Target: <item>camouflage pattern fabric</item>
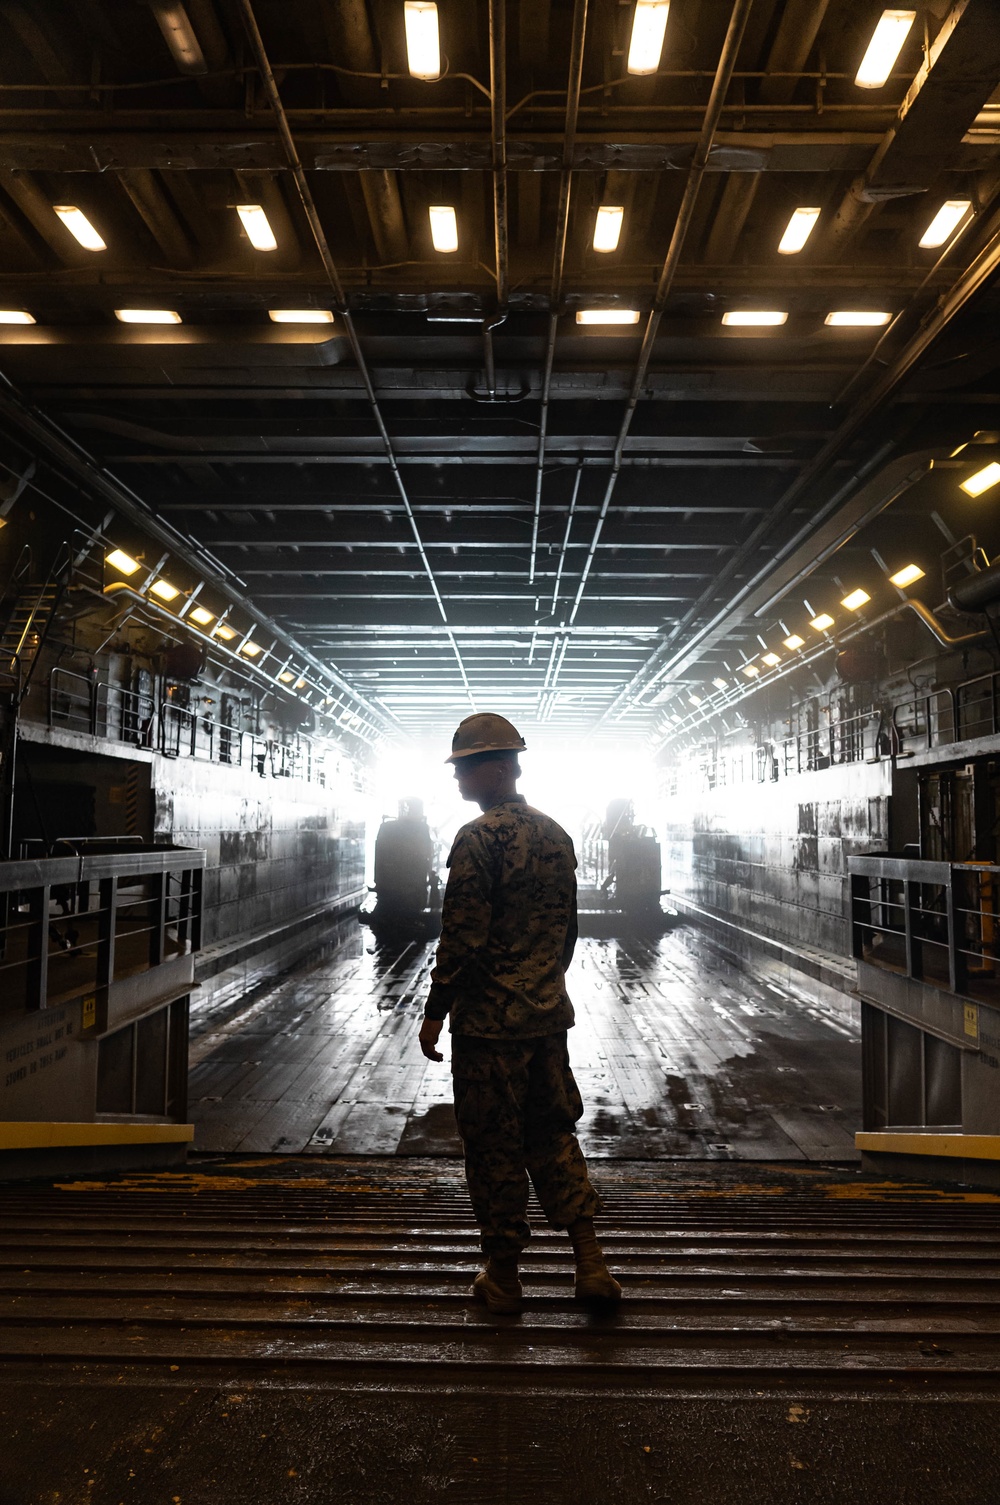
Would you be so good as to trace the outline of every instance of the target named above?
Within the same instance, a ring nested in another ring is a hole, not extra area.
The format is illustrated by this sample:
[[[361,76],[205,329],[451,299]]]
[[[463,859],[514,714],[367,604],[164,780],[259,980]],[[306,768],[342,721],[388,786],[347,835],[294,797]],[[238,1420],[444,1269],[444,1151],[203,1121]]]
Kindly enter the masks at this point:
[[[464,1146],[466,1175],[484,1254],[515,1258],[531,1239],[527,1213],[529,1175],[549,1225],[560,1230],[582,1217],[593,1217],[600,1209],[600,1200],[591,1185],[574,1127],[583,1112],[582,1100],[569,1063],[566,1031],[538,1038],[504,1042],[459,1035],[451,1040],[456,1118]]]
[[[450,1016],[452,1033],[492,1039],[532,1039],[566,1030],[575,1020],[564,977],[577,939],[575,857],[572,840],[555,821],[529,806],[518,794],[460,828],[448,860],[449,874],[443,905],[441,934],[425,1016],[435,1020]]]

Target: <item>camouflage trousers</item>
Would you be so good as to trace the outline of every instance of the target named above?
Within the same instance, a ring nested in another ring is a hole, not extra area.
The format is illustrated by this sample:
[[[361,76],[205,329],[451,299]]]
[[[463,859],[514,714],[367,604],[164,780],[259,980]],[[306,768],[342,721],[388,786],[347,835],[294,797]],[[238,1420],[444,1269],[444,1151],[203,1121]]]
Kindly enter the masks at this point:
[[[452,1035],[452,1065],[456,1119],[464,1147],[466,1177],[485,1255],[516,1256],[530,1240],[527,1212],[529,1175],[548,1223],[559,1230],[582,1217],[592,1217],[600,1208],[599,1198],[592,1188],[574,1127],[585,1110],[569,1062],[566,1031],[539,1038],[507,1041]]]

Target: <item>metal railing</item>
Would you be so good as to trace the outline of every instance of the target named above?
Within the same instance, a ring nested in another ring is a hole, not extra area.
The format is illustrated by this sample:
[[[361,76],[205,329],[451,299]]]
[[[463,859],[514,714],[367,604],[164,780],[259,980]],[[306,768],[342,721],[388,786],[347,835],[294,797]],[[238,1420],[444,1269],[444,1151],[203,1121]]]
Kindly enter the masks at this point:
[[[996,1000],[1000,995],[1000,866],[975,863],[950,863],[875,856],[849,858],[853,956],[878,967],[968,998]]]

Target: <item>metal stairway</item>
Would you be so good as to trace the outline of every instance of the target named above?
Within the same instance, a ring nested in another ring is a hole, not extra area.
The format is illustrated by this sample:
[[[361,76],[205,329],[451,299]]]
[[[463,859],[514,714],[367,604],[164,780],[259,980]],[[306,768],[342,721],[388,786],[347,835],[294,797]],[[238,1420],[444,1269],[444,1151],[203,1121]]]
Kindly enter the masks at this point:
[[[994,1435],[1000,1388],[1000,1197],[836,1180],[829,1170],[771,1172],[748,1167],[601,1166],[604,1246],[627,1291],[618,1315],[589,1314],[572,1302],[567,1240],[540,1227],[523,1264],[527,1303],[521,1318],[491,1318],[467,1293],[480,1256],[458,1167],[446,1162],[260,1160],[195,1173],[0,1190],[1,1420],[16,1439],[10,1456],[44,1465],[49,1489],[66,1488],[83,1463],[103,1482],[97,1503],[168,1498],[273,1502],[295,1478],[298,1500],[483,1502],[545,1499],[551,1505],[609,1505],[614,1499],[682,1502],[888,1501],[987,1501],[1000,1475]],[[60,1436],[38,1426],[38,1407],[51,1417],[58,1399]],[[33,1502],[29,1466],[15,1498]]]

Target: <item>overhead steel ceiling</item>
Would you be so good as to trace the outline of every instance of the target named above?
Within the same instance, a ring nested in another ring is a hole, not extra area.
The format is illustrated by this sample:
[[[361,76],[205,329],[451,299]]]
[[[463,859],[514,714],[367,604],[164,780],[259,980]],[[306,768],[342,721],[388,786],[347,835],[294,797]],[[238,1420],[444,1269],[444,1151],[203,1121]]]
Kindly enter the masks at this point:
[[[104,483],[139,499],[121,527],[135,547],[144,509],[176,539],[178,585],[193,586],[205,561],[312,658],[330,664],[391,727],[437,729],[477,705],[576,735],[607,725],[655,734],[671,687],[728,679],[829,598],[865,580],[877,610],[896,598],[872,564],[871,548],[937,555],[944,527],[1000,548],[988,503],[971,517],[957,486],[973,454],[984,464],[995,452],[1000,252],[1000,28],[996,0],[924,4],[886,85],[862,90],[853,81],[882,5],[840,0],[672,0],[659,71],[643,78],[625,71],[633,5],[603,0],[439,0],[445,76],[422,82],[407,73],[401,0],[12,0],[0,2],[0,303],[33,314],[35,325],[0,327],[4,429],[67,435],[94,460]],[[934,452],[936,467],[907,485],[762,616],[761,586],[887,468],[912,451]],[[941,249],[917,246],[930,219],[947,199],[970,200],[971,212]],[[819,207],[818,227],[798,255],[776,249],[793,208]],[[459,250],[434,252],[426,209],[437,202],[456,208]],[[52,208],[79,206],[107,242],[101,253],[81,249]],[[261,204],[278,243],[271,252],[251,248],[235,204]],[[600,204],[624,208],[620,248],[600,254],[590,244]],[[164,329],[118,323],[118,307],[175,309],[183,322]],[[726,328],[723,313],[760,308],[788,313],[776,329]],[[829,328],[825,316],[840,309],[888,312],[887,328]],[[268,309],[332,309],[333,325],[273,324]],[[635,326],[581,327],[578,310],[636,309]],[[179,15],[201,54],[194,73],[166,40]]]

